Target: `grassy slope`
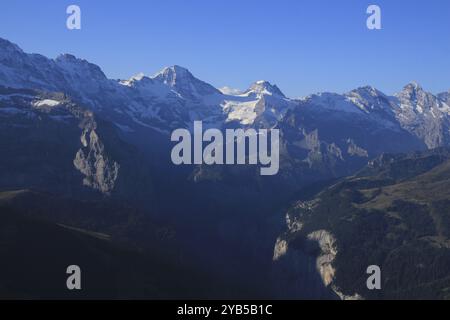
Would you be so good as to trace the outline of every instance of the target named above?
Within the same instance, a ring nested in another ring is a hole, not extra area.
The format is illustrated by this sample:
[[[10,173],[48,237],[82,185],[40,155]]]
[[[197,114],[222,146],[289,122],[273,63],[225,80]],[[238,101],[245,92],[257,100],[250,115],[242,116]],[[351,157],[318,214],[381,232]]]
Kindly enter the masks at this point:
[[[300,208],[292,208],[290,213],[299,217],[305,224],[301,233],[292,241],[293,245],[301,246],[304,235],[315,230],[324,229],[331,231],[337,239],[338,254],[334,263],[336,270],[336,285],[346,294],[353,294],[357,292],[368,298],[430,298],[450,299],[450,160],[445,156],[439,156],[439,162],[434,154],[421,156],[397,159],[374,170],[367,170],[358,176],[349,178],[323,191],[316,198],[317,203],[311,212]],[[373,263],[382,267],[382,291],[367,291],[365,269]]]

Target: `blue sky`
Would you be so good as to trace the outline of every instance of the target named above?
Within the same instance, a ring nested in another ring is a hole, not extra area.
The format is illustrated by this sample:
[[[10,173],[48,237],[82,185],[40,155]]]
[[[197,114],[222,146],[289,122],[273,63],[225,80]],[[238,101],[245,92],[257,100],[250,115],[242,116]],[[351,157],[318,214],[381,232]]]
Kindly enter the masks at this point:
[[[197,77],[218,87],[227,86],[245,89],[254,81],[264,79],[277,84],[287,96],[296,97],[320,91],[344,92],[363,85],[370,84],[389,94],[399,90],[408,82],[416,79],[424,88],[434,92],[448,91],[450,85],[450,0],[276,0],[133,0],[123,1],[101,0],[43,0],[39,1],[11,0],[0,3],[0,36],[18,44],[26,51],[40,53],[52,57],[68,52],[99,65],[109,78],[127,78],[141,71],[151,75],[165,66],[176,64],[186,67]],[[82,12],[82,30],[70,31],[66,29],[66,7],[71,4],[80,5]],[[366,28],[366,10],[369,4],[378,4],[382,10],[382,30],[371,31]]]

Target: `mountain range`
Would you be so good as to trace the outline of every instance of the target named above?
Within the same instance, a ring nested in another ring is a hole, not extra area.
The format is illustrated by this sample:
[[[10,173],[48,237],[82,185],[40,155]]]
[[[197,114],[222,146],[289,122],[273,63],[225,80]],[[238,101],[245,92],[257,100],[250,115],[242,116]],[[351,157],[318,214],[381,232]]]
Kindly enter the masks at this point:
[[[216,277],[252,288],[248,294],[264,293],[269,297],[290,293],[290,297],[335,297],[335,291],[329,291],[330,281],[323,285],[320,272],[311,278],[314,295],[295,287],[279,292],[280,277],[275,271],[273,280],[267,281],[267,275],[273,271],[273,245],[284,231],[283,214],[290,204],[346,176],[352,176],[382,154],[407,153],[449,146],[450,92],[433,95],[414,82],[408,84],[397,94],[389,96],[370,86],[361,87],[344,94],[324,92],[297,99],[287,98],[277,86],[267,81],[256,81],[246,90],[219,89],[197,78],[188,70],[179,66],[167,67],[153,76],[138,74],[126,80],[108,79],[99,66],[66,53],[52,60],[39,54],[28,54],[6,39],[0,39],[0,137],[2,144],[0,163],[0,192],[33,192],[50,195],[48,208],[35,213],[30,208],[38,204],[38,196],[13,202],[13,208],[23,215],[96,233],[106,233],[114,240],[148,252],[155,252],[155,237],[144,237],[143,226],[158,224],[175,231],[177,240],[170,244],[171,255],[185,254],[186,264],[200,271],[214,271]],[[178,167],[172,164],[170,158],[170,133],[177,128],[191,129],[196,120],[202,120],[204,127],[223,129],[230,128],[276,128],[280,130],[280,172],[274,177],[261,177],[257,168],[250,166],[195,165]],[[56,215],[54,210],[61,207],[57,199],[87,203],[81,211],[93,213],[89,220],[78,213]],[[108,202],[124,204],[121,220],[109,219],[98,206]],[[138,223],[129,223],[126,212],[136,212]],[[356,293],[342,285],[346,295]]]

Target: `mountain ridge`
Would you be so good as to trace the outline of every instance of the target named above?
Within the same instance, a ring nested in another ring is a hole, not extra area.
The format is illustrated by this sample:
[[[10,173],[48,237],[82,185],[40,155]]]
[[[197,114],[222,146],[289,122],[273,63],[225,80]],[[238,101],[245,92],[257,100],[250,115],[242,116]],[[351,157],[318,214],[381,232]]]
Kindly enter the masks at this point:
[[[271,127],[283,118],[286,111],[306,102],[328,109],[335,108],[344,112],[358,112],[375,113],[379,116],[385,117],[394,110],[397,121],[405,128],[423,139],[429,147],[436,147],[444,140],[450,139],[444,132],[450,126],[448,121],[432,120],[431,116],[439,118],[444,112],[446,117],[450,114],[448,103],[448,93],[441,93],[436,95],[426,92],[415,82],[406,85],[403,90],[393,96],[389,96],[370,86],[361,87],[344,94],[325,92],[310,95],[300,99],[287,98],[278,87],[267,81],[256,81],[245,91],[223,93],[206,82],[198,79],[187,69],[177,65],[165,68],[154,75],[149,77],[142,74],[126,80],[109,80],[99,66],[69,54],[63,54],[54,59],[49,59],[37,54],[26,54],[18,46],[2,38],[0,44],[0,61],[3,66],[0,70],[0,85],[24,88],[32,87],[45,90],[67,92],[82,102],[107,113],[110,118],[121,118],[125,122],[165,131],[176,126],[190,127],[190,123],[196,120],[208,121],[211,126],[222,126],[227,122],[237,122],[244,126],[257,125],[262,122]],[[427,122],[441,132],[428,137],[413,125],[418,121]],[[22,70],[25,67],[31,75],[24,77]],[[432,103],[433,107],[423,106]],[[421,101],[414,101],[418,96]],[[106,111],[105,105],[110,105]]]

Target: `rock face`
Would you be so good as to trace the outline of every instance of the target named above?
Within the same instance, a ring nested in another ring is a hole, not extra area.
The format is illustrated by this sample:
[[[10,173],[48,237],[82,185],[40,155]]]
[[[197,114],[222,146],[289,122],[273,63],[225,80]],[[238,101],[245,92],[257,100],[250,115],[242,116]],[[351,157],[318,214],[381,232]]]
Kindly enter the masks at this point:
[[[288,250],[288,245],[287,241],[279,238],[276,241],[274,249],[273,260],[276,261],[278,260],[286,254]]]
[[[449,121],[450,107],[448,103],[447,95],[443,94],[435,96],[423,90],[421,86],[416,83],[410,83],[403,90],[395,96],[397,98],[396,105],[396,117],[402,127],[415,135],[426,144],[428,148],[433,148],[448,145],[450,136],[450,125]]]
[[[332,263],[336,254],[335,241],[334,237],[325,230],[321,230],[313,232],[307,235],[304,250],[300,250],[296,245],[292,246],[292,237],[303,229],[300,221],[290,221],[291,218],[287,215],[286,220],[288,231],[276,239],[274,250],[273,259],[274,263],[273,268],[273,282],[278,284],[278,293],[281,297],[292,296],[299,298],[321,298],[334,299],[338,296],[333,292],[332,284],[335,272]],[[318,245],[318,252],[314,245]]]
[[[110,193],[114,188],[116,180],[117,180],[120,166],[117,162],[109,160],[105,153],[104,147],[95,130],[88,131],[85,129],[82,134],[81,139],[84,147],[78,151],[74,160],[74,165],[85,177],[83,181],[84,185],[88,186],[101,191],[103,193]]]
[[[293,242],[297,235],[302,232],[303,224],[298,218],[287,213],[286,218],[287,231],[277,239],[274,248],[274,254],[273,254],[275,282],[284,282],[289,280],[295,279],[295,284],[287,285],[294,295],[302,296],[306,294],[304,288],[305,275],[310,276],[308,288],[315,288],[314,295],[323,295],[329,298],[340,296],[340,292],[332,285],[335,277],[335,270],[333,264],[335,258],[337,254],[336,240],[332,234],[325,230],[320,230],[314,231],[306,235],[303,240],[301,246]],[[295,207],[311,210],[314,204],[306,202],[298,202]],[[311,269],[312,265],[316,267]]]
[[[16,180],[16,187],[28,187],[32,185],[46,189],[44,185],[54,189],[60,187],[62,183],[67,185],[62,189],[71,188],[70,183],[78,184],[73,181],[77,179],[76,169],[84,175],[83,184],[103,193],[109,193],[114,189],[119,173],[119,164],[108,156],[108,152],[96,131],[96,124],[92,112],[82,108],[61,94],[53,93],[41,93],[30,90],[0,88],[0,133],[5,142],[9,140],[11,135],[17,138],[5,144],[3,155],[11,164],[21,159],[15,166],[22,166],[28,170],[35,168],[26,179],[3,180],[4,187],[11,187]],[[43,174],[48,171],[47,179],[52,176],[59,182],[52,186],[52,180],[47,181],[37,177]],[[34,150],[37,154],[27,156],[28,149]],[[70,170],[71,159],[75,159]],[[13,168],[10,164],[8,172]],[[63,148],[55,147],[61,144]]]
[[[320,274],[325,286],[331,285],[334,279],[335,275],[335,271],[332,265],[337,253],[336,245],[336,241],[333,235],[325,230],[319,230],[311,233],[306,236],[308,240],[316,241],[318,243],[321,252],[317,259],[317,268]]]

